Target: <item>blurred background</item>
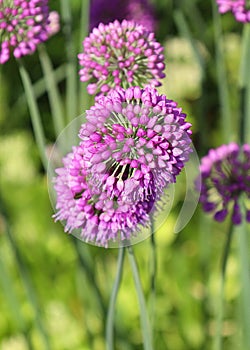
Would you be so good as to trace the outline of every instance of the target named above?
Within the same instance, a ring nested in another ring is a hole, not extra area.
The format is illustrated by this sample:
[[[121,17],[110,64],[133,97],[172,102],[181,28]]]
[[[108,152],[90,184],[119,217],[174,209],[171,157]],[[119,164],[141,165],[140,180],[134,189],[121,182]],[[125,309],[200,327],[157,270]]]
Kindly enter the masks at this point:
[[[116,271],[117,249],[98,248],[81,242],[63,231],[63,226],[52,219],[53,211],[48,194],[47,177],[42,165],[34,138],[25,96],[16,62],[13,58],[0,67],[0,303],[0,350],[50,349],[55,350],[105,350],[105,322],[109,298]],[[152,251],[150,238],[134,246],[154,334],[154,348],[158,350],[208,350],[213,348],[219,299],[221,261],[229,222],[217,224],[198,207],[190,221],[180,233],[174,234],[173,229],[185,196],[185,178],[182,174],[177,180],[173,207],[163,226],[154,234],[157,258],[155,296],[150,292],[153,267]],[[218,15],[215,1],[189,0],[153,0],[150,9],[157,39],[164,45],[166,61],[166,77],[158,90],[179,103],[193,125],[193,143],[200,158],[210,149],[228,141],[222,116],[224,106],[220,97],[220,87],[223,83],[218,66],[223,68],[227,81],[229,94],[232,132],[230,140],[237,141],[239,98],[238,85],[242,38],[242,24],[237,23],[231,14]],[[76,80],[78,70],[76,54],[81,50],[80,44],[84,37],[80,24],[83,0],[69,1],[72,18],[69,24],[66,17],[62,15],[61,1],[52,0],[49,7],[61,14],[61,31],[46,43],[60,91],[66,104],[66,88],[67,66],[69,58],[74,61]],[[130,267],[126,256],[123,277],[116,307],[115,343],[118,350],[139,350],[143,348],[140,324],[138,303]],[[233,238],[228,264],[222,332],[224,350],[243,350],[241,319],[241,292],[238,244]],[[48,97],[39,59],[37,53],[23,59],[30,73],[42,117],[49,152],[55,140]],[[104,10],[92,14],[93,22],[114,20],[119,13],[112,13],[112,2],[96,0],[90,4]],[[91,99],[84,95],[85,84],[79,82],[79,94],[86,97],[76,108],[76,116],[82,113],[91,103]],[[72,38],[72,51],[68,52],[66,38],[70,26]]]

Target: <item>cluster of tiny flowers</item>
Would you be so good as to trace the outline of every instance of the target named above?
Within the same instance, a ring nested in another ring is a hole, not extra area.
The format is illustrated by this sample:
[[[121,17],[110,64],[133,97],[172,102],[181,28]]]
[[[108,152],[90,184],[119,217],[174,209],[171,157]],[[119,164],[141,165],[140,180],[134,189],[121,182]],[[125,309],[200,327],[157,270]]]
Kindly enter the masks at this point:
[[[57,201],[56,208],[58,211],[54,216],[56,220],[66,221],[65,232],[71,232],[76,229],[80,229],[80,236],[87,242],[91,242],[101,246],[107,247],[110,240],[130,240],[133,235],[142,227],[150,225],[149,214],[154,204],[154,199],[153,195],[146,196],[144,201],[133,203],[128,203],[120,197],[116,197],[110,198],[107,192],[95,186],[88,178],[85,156],[85,145],[83,141],[79,146],[73,147],[73,151],[66,156],[63,160],[64,167],[56,169],[57,176],[54,181],[55,185],[54,187],[57,193]]]
[[[89,83],[87,87],[89,94],[104,94],[118,86],[125,88],[132,86],[136,86],[145,87],[146,85],[157,86],[161,85],[159,80],[165,76],[164,71],[165,66],[164,61],[163,48],[160,43],[156,41],[153,32],[149,32],[146,28],[131,21],[124,20],[121,22],[115,21],[106,25],[100,23],[98,27],[93,29],[89,36],[84,39],[83,44],[83,52],[78,55],[80,65],[83,67],[79,72],[81,81]]]
[[[151,3],[147,0],[112,0],[112,7],[107,0],[96,0],[90,2],[90,30],[98,26],[100,22],[107,24],[116,20],[120,21],[124,19],[135,22],[144,26],[150,31],[154,31],[156,26],[156,22],[154,14],[154,9]]]
[[[66,220],[65,230],[70,232],[74,229],[80,229],[82,238],[106,246],[110,240],[129,239],[138,232],[140,225],[145,226],[150,225],[149,214],[157,209],[157,202],[165,188],[176,181],[176,177],[180,172],[188,158],[191,151],[190,142],[190,124],[185,121],[186,116],[173,100],[169,100],[163,95],[159,95],[156,89],[148,87],[144,89],[137,87],[132,87],[125,90],[121,88],[110,92],[107,96],[99,96],[94,106],[86,112],[86,122],[81,127],[79,136],[82,141],[64,160],[64,167],[57,170],[57,176],[55,180],[55,189],[57,193],[57,212],[55,216],[57,220]]]
[[[12,49],[15,58],[20,58],[23,56],[34,53],[38,44],[47,40],[55,31],[55,27],[50,27],[48,0],[0,0],[0,64],[2,64],[9,60]]]
[[[220,13],[225,13],[231,11],[234,15],[234,16],[237,21],[245,23],[250,22],[250,11],[247,7],[246,2],[246,0],[217,0],[218,7]]]
[[[202,183],[200,200],[205,211],[214,213],[215,220],[222,222],[227,217],[228,213],[232,211],[232,222],[239,225],[242,221],[242,208],[240,201],[246,205],[246,220],[250,223],[250,212],[249,207],[247,207],[250,196],[250,145],[246,144],[241,147],[235,143],[229,143],[231,144],[221,146],[216,149],[211,149],[208,154],[208,155],[202,158],[200,167]]]
[[[146,0],[130,0],[127,5],[127,9],[128,13],[126,17],[126,19],[130,20],[142,25],[148,29],[150,31],[154,31],[156,26],[156,22],[154,16],[153,17],[154,10],[151,4]]]
[[[104,188],[113,196],[122,195],[128,200],[133,194],[132,201],[143,199],[144,194],[151,191],[152,180],[157,192],[156,196],[161,194],[162,189],[170,183],[173,183],[187,160],[190,152],[190,124],[185,121],[186,115],[177,107],[177,103],[171,100],[167,100],[166,96],[158,94],[157,90],[153,88],[146,88],[132,87],[125,90],[121,89],[112,92],[107,96],[100,96],[93,107],[86,114],[87,122],[81,126],[79,137],[89,143],[87,148],[89,157],[90,171],[96,182],[104,183]]]

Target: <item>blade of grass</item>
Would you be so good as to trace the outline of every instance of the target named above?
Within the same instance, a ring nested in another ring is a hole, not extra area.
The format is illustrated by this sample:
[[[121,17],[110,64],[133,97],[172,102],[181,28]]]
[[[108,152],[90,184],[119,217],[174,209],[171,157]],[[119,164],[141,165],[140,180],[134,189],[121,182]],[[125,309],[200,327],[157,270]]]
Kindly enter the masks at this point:
[[[40,78],[37,82],[33,83],[33,89],[36,100],[37,99],[43,95],[46,91],[46,87],[45,78]],[[53,71],[54,79],[56,83],[57,84],[63,80],[65,79],[66,73],[66,65],[64,64],[57,68]],[[23,110],[24,110],[26,97],[25,93],[18,98],[12,108],[14,110],[18,110],[19,112]]]
[[[113,350],[114,348],[114,327],[115,311],[115,307],[118,293],[120,285],[122,278],[123,269],[124,257],[125,248],[120,248],[119,251],[118,255],[117,270],[115,280],[113,286],[109,303],[107,318],[106,329],[106,349],[109,350]]]
[[[32,125],[41,160],[43,164],[45,170],[47,170],[47,166],[46,145],[45,137],[43,127],[39,110],[32,85],[31,80],[27,71],[21,60],[18,60],[19,70],[22,81],[26,96],[31,118]]]
[[[221,19],[215,0],[211,0],[212,2],[213,17],[214,31],[214,36],[216,59],[215,57],[216,62],[216,66],[218,81],[218,88],[220,105],[221,115],[221,126],[223,138],[222,143],[229,143],[232,139],[232,118],[231,113],[229,93],[229,89],[226,71],[225,62],[225,57],[223,47],[223,42],[224,40],[222,30]]]
[[[141,325],[143,340],[144,350],[153,350],[152,343],[151,331],[148,318],[145,300],[141,283],[138,269],[133,250],[131,246],[130,246],[128,247],[127,248],[128,256],[131,267],[138,299],[140,312],[140,317]]]
[[[56,135],[57,137],[65,126],[62,106],[61,99],[56,81],[53,72],[53,68],[52,63],[44,45],[40,45],[38,50],[39,54],[39,57],[42,67],[48,94],[51,112],[52,112],[52,118]]]

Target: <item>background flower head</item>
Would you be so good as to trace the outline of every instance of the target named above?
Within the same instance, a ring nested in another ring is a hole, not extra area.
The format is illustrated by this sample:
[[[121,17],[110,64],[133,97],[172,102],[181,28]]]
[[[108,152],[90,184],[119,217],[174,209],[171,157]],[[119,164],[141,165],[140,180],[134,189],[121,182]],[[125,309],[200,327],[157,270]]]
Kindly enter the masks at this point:
[[[209,151],[208,155],[202,158],[200,167],[202,183],[200,200],[205,211],[214,213],[215,220],[219,221],[223,221],[232,210],[232,222],[235,224],[240,224],[242,220],[242,214],[243,210],[240,199],[242,197],[246,205],[248,200],[250,199],[250,145],[246,144],[241,147],[235,143],[230,143]],[[248,206],[246,212],[246,220],[250,223],[250,211]]]
[[[250,22],[250,11],[248,7],[247,8],[246,0],[217,0],[218,7],[220,13],[225,13],[231,11],[234,15],[234,16],[237,21],[245,23]]]
[[[125,90],[121,89],[111,92],[106,96],[100,96],[93,107],[85,113],[87,122],[82,125],[79,135],[86,143],[86,154],[89,171],[96,182],[110,194],[111,198],[119,195],[128,200],[135,202],[144,199],[145,195],[152,193],[157,197],[161,195],[163,188],[176,181],[176,177],[184,166],[191,151],[190,126],[185,120],[186,116],[173,100],[169,100],[163,95],[159,95],[155,88],[147,88],[132,87]]]
[[[107,25],[99,24],[98,28],[94,28],[90,35],[83,40],[83,52],[78,55],[80,65],[83,67],[79,72],[81,81],[89,81],[87,88],[89,93],[92,94],[102,93],[104,94],[118,86],[125,88],[137,85],[143,87],[147,85],[156,86],[162,85],[158,81],[166,75],[163,72],[165,66],[164,62],[163,47],[155,40],[154,33],[148,31],[146,28],[131,21],[124,20],[121,22],[115,21]]]
[[[121,21],[124,19],[138,23],[136,24],[141,24],[145,27],[150,31],[154,31],[156,27],[156,22],[154,12],[154,8],[151,3],[147,0],[129,0],[125,1],[121,0],[112,0],[112,6],[110,6],[110,3],[105,0],[92,0],[90,3],[90,30],[93,30],[93,28],[98,26],[100,22],[106,24],[115,20]]]
[[[86,166],[85,147],[85,143],[83,142],[78,146],[73,148],[72,152],[67,155],[63,159],[63,167],[56,169],[57,176],[54,179],[54,185],[57,195],[57,199],[56,206],[57,212],[54,216],[55,220],[65,221],[65,232],[71,232],[79,228],[81,238],[88,242],[107,247],[109,242],[118,240],[122,241],[131,239],[134,234],[135,236],[142,226],[146,226],[150,224],[149,214],[154,204],[154,200],[152,196],[148,195],[143,202],[131,203],[126,202],[120,197],[113,197],[111,200],[106,191],[97,187],[89,178]]]
[[[15,58],[19,58],[26,55],[34,53],[38,44],[47,40],[51,33],[51,29],[49,15],[48,0],[9,0],[11,1],[0,0],[0,63],[2,64],[9,60],[12,50]]]

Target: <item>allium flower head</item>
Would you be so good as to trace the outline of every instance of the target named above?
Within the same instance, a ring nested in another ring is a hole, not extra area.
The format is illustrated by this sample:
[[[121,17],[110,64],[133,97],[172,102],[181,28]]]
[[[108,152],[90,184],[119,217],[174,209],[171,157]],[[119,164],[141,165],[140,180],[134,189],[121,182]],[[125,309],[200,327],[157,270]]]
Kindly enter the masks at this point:
[[[107,247],[110,241],[118,241],[130,240],[138,231],[142,226],[146,226],[150,224],[149,214],[154,204],[154,199],[152,195],[146,196],[143,202],[132,203],[128,203],[119,197],[113,197],[111,200],[106,191],[101,190],[90,181],[86,170],[85,149],[85,145],[83,141],[78,147],[73,147],[73,151],[66,156],[63,160],[64,167],[56,169],[57,176],[54,180],[55,184],[54,187],[57,194],[57,202],[56,206],[57,212],[54,216],[56,220],[60,220],[65,221],[65,232],[71,232],[79,228],[81,238],[88,242]]]
[[[159,80],[165,76],[163,72],[165,67],[164,62],[163,47],[154,39],[154,33],[150,32],[144,27],[133,22],[124,20],[121,22],[115,21],[107,25],[99,24],[98,28],[94,28],[90,35],[83,40],[83,52],[78,55],[80,65],[83,67],[79,72],[81,81],[89,81],[88,87],[87,87],[89,94],[105,93],[119,86],[126,88],[137,85],[144,88],[146,85],[157,86],[161,85]]]
[[[79,137],[86,143],[86,151],[87,167],[95,182],[109,194],[110,198],[121,196],[124,200],[134,202],[143,201],[146,195],[154,193],[156,198],[161,195],[163,188],[176,181],[176,177],[180,172],[188,158],[191,151],[190,124],[185,121],[186,116],[173,100],[169,100],[163,95],[159,95],[155,88],[146,88],[132,87],[125,90],[121,89],[111,92],[106,96],[100,96],[93,107],[85,113],[87,122],[81,126]]]
[[[235,143],[229,143],[231,144],[221,146],[216,149],[211,149],[207,155],[201,159],[201,168],[200,166],[202,183],[200,200],[205,211],[214,213],[214,219],[220,222],[224,220],[231,210],[232,212],[232,222],[239,225],[242,221],[242,215],[243,209],[240,204],[240,197],[246,205],[250,198],[250,145],[246,144],[241,147]],[[249,207],[246,207],[246,220],[250,223],[250,212]]]
[[[217,0],[218,7],[220,13],[225,13],[231,11],[234,15],[234,16],[237,21],[245,23],[250,22],[250,11],[247,7],[246,2],[246,0]]]
[[[48,0],[0,0],[0,65],[8,61],[12,50],[14,57],[19,58],[26,55],[34,53],[38,44],[47,40],[50,34],[49,33],[50,28],[49,15]]]
[[[124,19],[135,22],[144,26],[150,31],[154,31],[156,26],[156,22],[154,14],[154,9],[151,3],[147,0],[112,0],[112,7],[107,0],[94,0],[90,2],[90,30],[98,26],[100,22],[106,24],[115,20],[120,21]]]

